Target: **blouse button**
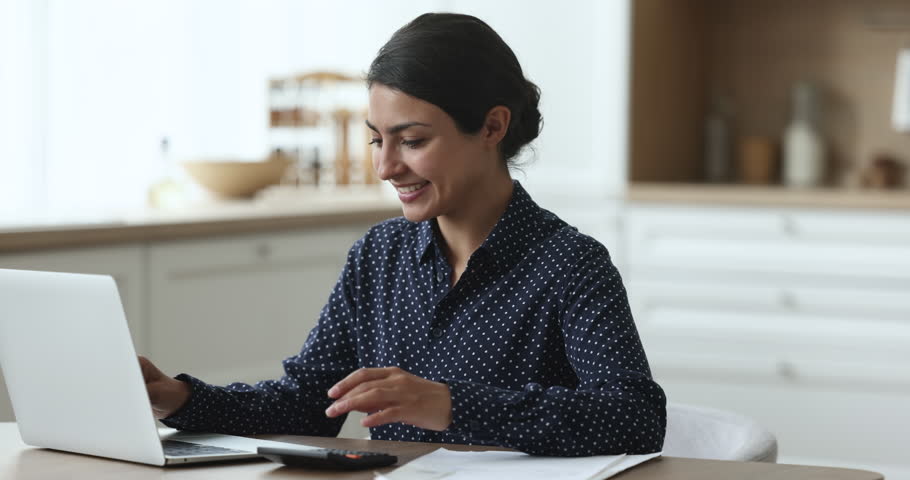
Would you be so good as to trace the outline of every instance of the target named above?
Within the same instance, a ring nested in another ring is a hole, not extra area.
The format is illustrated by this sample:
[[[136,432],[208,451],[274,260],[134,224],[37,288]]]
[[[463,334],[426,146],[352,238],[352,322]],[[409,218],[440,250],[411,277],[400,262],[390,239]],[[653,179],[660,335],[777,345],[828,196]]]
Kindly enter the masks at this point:
[[[433,328],[431,331],[431,335],[436,338],[438,338],[442,337],[444,332],[441,328]]]
[[[440,271],[438,272],[437,273],[436,278],[438,282],[442,282],[444,279],[444,272]]]

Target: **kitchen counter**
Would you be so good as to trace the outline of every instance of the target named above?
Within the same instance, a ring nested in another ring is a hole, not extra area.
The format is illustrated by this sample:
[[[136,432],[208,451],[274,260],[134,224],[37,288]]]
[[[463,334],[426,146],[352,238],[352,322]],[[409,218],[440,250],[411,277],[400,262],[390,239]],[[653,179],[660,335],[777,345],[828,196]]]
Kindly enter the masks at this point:
[[[829,188],[801,189],[774,186],[728,185],[681,183],[634,183],[628,186],[626,199],[631,202],[658,203],[681,203],[723,206],[736,205],[743,206],[836,208],[863,209],[910,210],[910,189],[889,191]]]
[[[209,200],[176,210],[147,210],[71,220],[49,219],[40,217],[19,219],[14,223],[0,223],[0,254],[56,248],[85,247],[133,242],[162,241],[217,235],[320,227],[356,223],[376,223],[401,214],[400,202],[379,188],[363,188],[346,191],[319,192],[315,191],[284,192],[250,200]]]

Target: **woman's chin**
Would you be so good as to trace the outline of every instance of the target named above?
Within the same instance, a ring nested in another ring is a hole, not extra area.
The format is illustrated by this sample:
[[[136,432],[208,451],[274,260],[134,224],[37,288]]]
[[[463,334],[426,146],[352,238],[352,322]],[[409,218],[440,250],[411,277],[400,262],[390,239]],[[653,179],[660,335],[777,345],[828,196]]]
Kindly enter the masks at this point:
[[[416,208],[405,205],[403,208],[403,215],[408,221],[416,223],[428,220],[435,217],[435,215],[433,215],[427,210],[423,208]]]
[[[436,217],[440,214],[440,205],[438,193],[432,189],[433,185],[429,185],[419,197],[410,201],[402,201],[402,205],[403,216],[408,220],[415,223],[429,220]]]

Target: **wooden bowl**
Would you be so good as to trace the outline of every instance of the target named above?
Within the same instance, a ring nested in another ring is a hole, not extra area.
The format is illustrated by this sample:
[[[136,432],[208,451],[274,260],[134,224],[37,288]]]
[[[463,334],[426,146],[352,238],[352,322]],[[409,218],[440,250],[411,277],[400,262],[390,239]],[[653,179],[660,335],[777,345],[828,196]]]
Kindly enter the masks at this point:
[[[263,188],[278,183],[291,164],[290,160],[285,157],[273,156],[269,160],[254,162],[212,161],[188,161],[182,163],[185,169],[194,180],[213,194],[224,197],[250,197]]]

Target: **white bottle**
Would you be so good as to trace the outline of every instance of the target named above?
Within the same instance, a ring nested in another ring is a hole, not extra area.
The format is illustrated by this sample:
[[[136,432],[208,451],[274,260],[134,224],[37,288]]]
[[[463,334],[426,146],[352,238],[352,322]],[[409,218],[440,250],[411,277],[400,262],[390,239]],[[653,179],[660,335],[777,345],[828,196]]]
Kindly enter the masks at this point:
[[[892,118],[892,123],[895,130],[904,133],[910,133],[910,46],[899,51],[896,71],[895,86],[893,99]]]
[[[786,129],[783,140],[783,184],[792,187],[817,187],[823,182],[826,151],[825,146],[817,127],[816,118],[818,110],[818,93],[817,88],[808,83],[799,83],[793,87],[792,97],[793,105],[791,122]]]

